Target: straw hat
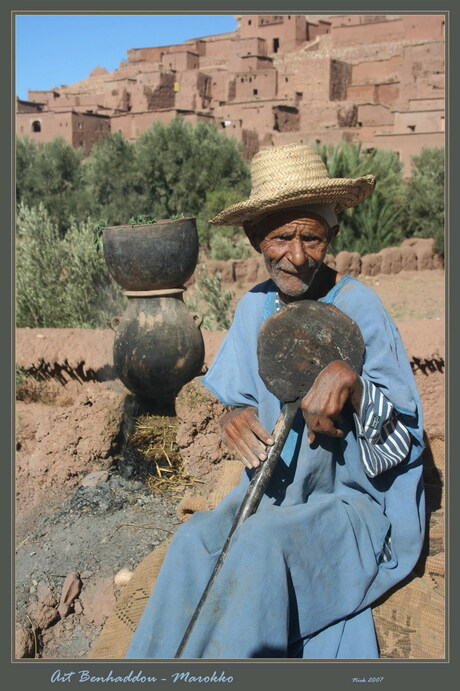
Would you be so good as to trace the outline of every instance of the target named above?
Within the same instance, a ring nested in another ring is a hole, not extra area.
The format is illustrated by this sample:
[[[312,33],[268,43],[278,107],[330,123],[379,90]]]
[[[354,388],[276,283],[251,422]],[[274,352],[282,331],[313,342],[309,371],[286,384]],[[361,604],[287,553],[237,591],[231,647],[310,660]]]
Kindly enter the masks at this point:
[[[366,175],[355,179],[343,178],[330,178],[326,167],[320,155],[311,146],[296,143],[263,149],[252,158],[251,167],[252,190],[249,199],[232,205],[222,211],[209,222],[215,225],[235,225],[254,221],[260,217],[282,209],[310,204],[334,204],[336,213],[355,206],[367,198],[373,192],[376,180],[374,175]]]

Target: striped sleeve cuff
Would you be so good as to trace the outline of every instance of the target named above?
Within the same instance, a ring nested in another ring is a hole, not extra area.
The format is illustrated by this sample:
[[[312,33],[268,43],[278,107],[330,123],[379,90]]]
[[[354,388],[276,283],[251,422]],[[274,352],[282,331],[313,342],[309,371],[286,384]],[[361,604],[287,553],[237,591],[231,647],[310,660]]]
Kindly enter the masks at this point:
[[[370,477],[374,477],[403,461],[407,456],[411,446],[410,433],[399,419],[393,405],[384,395],[379,388],[369,381],[362,378],[363,390],[360,412],[354,416],[358,441],[361,453],[361,457],[366,474]]]

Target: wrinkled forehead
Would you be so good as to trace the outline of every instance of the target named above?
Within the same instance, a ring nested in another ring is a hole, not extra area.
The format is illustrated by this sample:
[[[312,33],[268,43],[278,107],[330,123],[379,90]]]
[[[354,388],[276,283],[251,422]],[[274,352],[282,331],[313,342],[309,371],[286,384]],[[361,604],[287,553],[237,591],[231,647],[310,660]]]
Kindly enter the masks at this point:
[[[266,235],[279,228],[289,225],[295,227],[303,225],[312,225],[312,223],[320,224],[323,229],[328,231],[330,227],[329,224],[324,217],[315,211],[304,208],[296,208],[282,210],[265,216],[250,224],[245,224],[244,227],[247,233],[261,234]]]

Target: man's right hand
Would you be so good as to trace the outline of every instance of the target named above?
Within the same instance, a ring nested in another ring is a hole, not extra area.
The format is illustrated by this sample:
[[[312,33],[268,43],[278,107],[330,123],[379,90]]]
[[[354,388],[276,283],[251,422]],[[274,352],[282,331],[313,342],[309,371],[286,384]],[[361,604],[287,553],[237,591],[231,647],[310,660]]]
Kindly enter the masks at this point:
[[[255,407],[250,406],[242,408],[236,408],[223,416],[220,421],[222,433],[222,439],[230,451],[241,460],[247,468],[257,468],[267,457],[267,446],[273,445],[274,440],[261,424]]]

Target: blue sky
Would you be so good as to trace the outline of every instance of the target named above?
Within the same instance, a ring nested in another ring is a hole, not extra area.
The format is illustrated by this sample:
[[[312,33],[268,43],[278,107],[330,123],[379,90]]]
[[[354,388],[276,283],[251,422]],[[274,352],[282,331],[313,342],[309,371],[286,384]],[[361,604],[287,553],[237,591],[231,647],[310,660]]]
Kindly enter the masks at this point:
[[[63,84],[71,84],[86,78],[95,67],[102,66],[112,73],[127,56],[127,49],[174,44],[192,38],[236,30],[236,21],[232,14],[193,15],[181,14],[172,15],[150,14],[85,14],[23,14],[15,16],[15,49],[16,95],[26,101],[28,90],[47,90]]]

